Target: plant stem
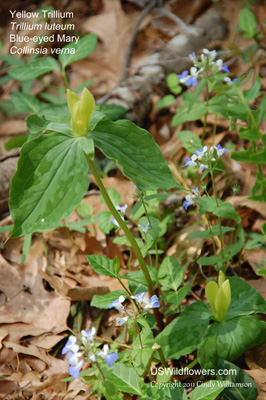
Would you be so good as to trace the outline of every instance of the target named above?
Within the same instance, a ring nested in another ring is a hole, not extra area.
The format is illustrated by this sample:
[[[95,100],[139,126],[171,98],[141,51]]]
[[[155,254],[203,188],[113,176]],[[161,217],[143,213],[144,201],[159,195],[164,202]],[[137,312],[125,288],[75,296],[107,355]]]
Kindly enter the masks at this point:
[[[192,369],[198,362],[198,357],[196,357],[192,362],[185,367],[185,368],[190,369]]]
[[[222,259],[224,256],[224,243],[222,230],[221,217],[218,217],[219,230],[219,234],[221,243],[221,249]],[[211,167],[211,164],[209,164],[210,171],[212,183],[213,189],[214,194],[217,207],[219,207],[218,202],[217,193],[214,180],[213,171]],[[226,267],[224,261],[223,262],[223,271],[225,274]]]
[[[118,276],[117,278],[119,282],[128,294],[131,299],[132,292],[131,294],[130,292],[127,288],[123,283],[120,277]],[[140,309],[136,301],[134,300],[136,299],[132,299],[134,304],[138,311],[139,313],[140,311]]]
[[[211,234],[212,234],[212,242],[214,254],[216,254],[216,247],[213,233],[211,224],[209,218],[207,214],[207,211],[205,214],[207,222],[208,222],[209,229]]]
[[[207,120],[208,115],[208,111],[207,111],[204,116],[204,120],[202,136],[202,143],[204,146],[204,141],[206,132]],[[208,108],[209,102],[209,93],[208,82],[207,80],[206,89],[206,104]],[[208,75],[207,78],[208,80]]]
[[[149,295],[151,298],[154,294],[154,289],[151,278],[144,259],[141,252],[139,247],[134,237],[124,221],[121,217],[119,213],[116,209],[111,200],[106,190],[96,169],[92,160],[88,157],[86,153],[84,153],[90,169],[94,177],[104,199],[107,206],[115,219],[127,237],[135,253],[146,281],[147,281]],[[153,311],[158,324],[159,329],[162,330],[164,327],[163,321],[158,309],[154,307]]]
[[[61,73],[62,77],[63,77],[66,88],[69,89],[69,84],[68,79],[64,68],[63,70],[62,68]]]
[[[143,346],[141,338],[141,336],[138,324],[135,318],[135,325],[136,329],[139,339],[141,349],[143,350]]]
[[[97,361],[95,363],[101,375],[103,380],[105,380],[105,377]]]
[[[163,367],[167,368],[168,366],[165,360],[163,352],[160,346],[157,350],[158,350],[158,355],[159,353],[160,360],[163,366]]]

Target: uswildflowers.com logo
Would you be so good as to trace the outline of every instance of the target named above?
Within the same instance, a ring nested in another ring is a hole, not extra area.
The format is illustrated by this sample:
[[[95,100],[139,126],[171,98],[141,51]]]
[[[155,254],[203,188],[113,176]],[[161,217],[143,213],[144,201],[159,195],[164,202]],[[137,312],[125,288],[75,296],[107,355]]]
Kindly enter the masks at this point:
[[[232,376],[237,375],[237,370],[235,369],[219,369],[216,373],[215,369],[189,369],[185,367],[186,368],[172,368],[154,367],[150,369],[153,376],[157,375],[182,376],[184,375],[189,376],[217,376],[215,375]]]

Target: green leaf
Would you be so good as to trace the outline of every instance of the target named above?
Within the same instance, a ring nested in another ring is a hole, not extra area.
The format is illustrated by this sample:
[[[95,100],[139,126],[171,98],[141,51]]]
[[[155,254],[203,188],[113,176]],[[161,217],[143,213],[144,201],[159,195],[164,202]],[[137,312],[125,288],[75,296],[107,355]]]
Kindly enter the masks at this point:
[[[261,164],[265,164],[266,154],[266,148],[263,149],[263,151],[257,152],[255,153],[251,147],[247,148],[249,149],[243,151],[235,152],[231,154],[231,157],[233,160],[240,161],[248,163]]]
[[[223,204],[219,203],[219,207],[216,208],[213,212],[214,215],[228,219],[232,219],[238,223],[241,223],[241,218],[237,213],[235,210],[233,205],[229,203],[225,202],[223,202],[221,203]]]
[[[197,205],[198,203],[202,211],[200,212],[203,214],[206,212],[213,212],[217,206],[215,199],[211,197],[204,197],[197,199]]]
[[[113,122],[106,119],[100,121],[95,128],[95,130],[91,133],[94,140],[95,146],[99,148],[107,157],[116,161],[123,174],[135,183],[140,190],[149,190],[160,188],[165,190],[174,187],[182,187],[172,177],[170,170],[165,162],[158,146],[150,134],[146,131],[138,127],[130,121],[124,120]]]
[[[104,295],[94,295],[91,302],[91,306],[103,309],[108,309],[109,304],[110,304],[115,300],[119,298],[119,296],[123,295],[125,298],[127,295],[127,293],[123,290],[118,290],[111,292]]]
[[[131,357],[133,365],[135,369],[140,376],[145,372],[146,368],[149,363],[153,353],[152,347],[154,343],[154,339],[152,331],[150,328],[145,326],[140,333],[142,346],[141,348],[139,336],[137,336],[132,345],[133,349],[131,353]]]
[[[246,33],[247,34],[243,37],[252,38],[257,33],[256,26],[257,23],[256,18],[254,14],[249,8],[246,7],[241,10],[239,14],[238,21],[240,29]]]
[[[107,258],[107,257],[99,255],[86,255],[86,257],[93,270],[99,274],[116,278],[117,277],[120,270],[120,267],[119,269],[115,268],[115,260]]]
[[[5,142],[4,146],[7,151],[9,151],[15,148],[18,148],[22,146],[27,140],[29,135],[27,134],[24,134],[20,135],[13,137],[6,142]]]
[[[29,253],[32,241],[32,234],[28,234],[24,236],[24,241],[22,249],[22,256],[20,264],[23,265]]]
[[[202,147],[202,142],[200,138],[194,133],[190,131],[186,130],[182,130],[182,131],[176,133],[176,135],[181,141],[183,146],[188,152],[192,153],[192,152],[197,150]]]
[[[172,95],[167,95],[163,97],[162,97],[158,103],[156,104],[156,108],[163,108],[168,106],[174,103],[175,103],[176,100],[174,96]]]
[[[165,386],[158,384],[154,383],[150,385],[146,385],[146,390],[147,394],[143,397],[140,398],[140,400],[186,400],[188,399],[184,387],[181,382],[176,381],[172,382],[171,382],[169,386]]]
[[[244,97],[247,102],[254,99],[258,97],[260,93],[261,83],[260,77],[258,76],[257,75],[255,82],[249,90],[244,90],[243,93]]]
[[[46,131],[47,126],[49,123],[49,121],[43,116],[33,115],[29,115],[31,116],[26,117],[26,125],[31,134],[35,134],[44,132],[45,129]]]
[[[118,392],[113,382],[110,381],[110,377],[108,375],[107,379],[103,380],[100,385],[104,396],[106,400],[119,400],[123,399],[123,394]]]
[[[220,229],[218,225],[211,227],[211,231],[208,229],[204,231],[197,231],[195,232],[191,235],[189,237],[190,241],[192,239],[200,238],[205,239],[211,238],[215,236],[219,236],[220,234]],[[224,234],[228,232],[233,231],[236,229],[231,227],[222,226],[222,233]]]
[[[127,111],[124,107],[114,104],[103,104],[99,107],[99,111],[109,118],[110,120],[115,121],[124,118],[124,115],[125,117]],[[96,104],[96,108],[98,107]]]
[[[264,299],[257,290],[251,287],[248,283],[237,277],[231,277],[229,278],[231,290],[231,303],[227,313],[226,319],[242,315],[246,315],[256,313],[262,313],[266,314],[266,303]]]
[[[81,201],[81,202],[76,208],[77,213],[83,218],[90,218],[92,216],[93,212],[93,206],[85,201]]]
[[[229,382],[219,381],[215,380],[211,380],[203,383],[195,388],[192,392],[190,396],[190,400],[213,400],[217,399],[217,396],[223,391],[225,387],[229,385]]]
[[[156,337],[156,341],[162,348],[165,358],[171,358],[178,359],[182,356],[190,353],[196,350],[208,326],[211,315],[211,313],[207,306],[202,301],[197,301],[189,306],[182,312],[180,316],[175,319]]]
[[[172,122],[172,126],[176,126],[185,122],[190,121],[194,121],[199,119],[207,112],[207,108],[205,104],[203,103],[195,103],[192,108],[189,111],[186,105],[181,107],[178,112],[173,118]]]
[[[229,387],[224,389],[222,396],[222,400],[255,400],[257,397],[257,392],[256,385],[250,375],[236,365],[229,362],[220,358],[217,365],[220,371],[234,371],[234,374],[218,374],[217,377],[219,379],[230,383]]]
[[[99,229],[104,233],[108,235],[112,229],[117,228],[117,226],[112,222],[109,220],[112,218],[112,214],[108,211],[103,211],[101,212],[95,216],[95,221],[97,221],[99,226]]]
[[[24,66],[14,68],[7,73],[13,78],[17,80],[22,81],[29,79],[33,79],[43,75],[54,70],[59,70],[59,67],[56,61],[56,60],[49,56],[41,59],[35,62],[28,64]]]
[[[158,276],[160,283],[163,287],[177,291],[183,280],[184,274],[184,270],[177,260],[172,257],[168,256],[169,257],[165,257],[159,269]]]
[[[14,92],[16,93],[12,93],[12,101],[14,105],[16,112],[21,113],[28,112],[33,111],[31,112],[37,113],[39,110],[41,106],[41,102],[34,96],[29,95],[21,92]]]
[[[258,127],[248,128],[246,128],[240,127],[238,132],[240,137],[246,140],[255,141],[260,139],[260,133]]]
[[[11,54],[1,54],[0,56],[0,60],[2,60],[6,65],[7,66],[21,66],[25,64],[21,57],[20,58]]]
[[[260,345],[266,341],[266,322],[260,321],[256,316],[246,315],[230,319],[229,321],[225,320],[221,322],[216,322],[210,326],[206,334],[200,344],[198,350],[198,356],[201,367],[205,369],[217,368],[218,357],[229,361],[233,361],[239,357],[243,352],[255,346]]]
[[[10,200],[10,210],[14,225],[11,237],[16,237],[37,231],[43,231],[52,227],[62,218],[67,217],[80,202],[87,190],[89,184],[87,163],[82,150],[75,139],[62,135],[51,133],[52,134],[42,135],[35,139],[28,142],[23,145],[18,163],[18,169],[11,181]]]
[[[242,248],[243,248],[244,244],[243,242],[239,242],[232,245],[230,245],[223,249],[223,254],[221,250],[218,255],[215,255],[207,257],[200,257],[197,261],[198,264],[203,265],[213,265],[220,262],[226,262],[232,259],[235,255],[239,253]]]
[[[141,381],[139,376],[133,367],[130,367],[122,363],[116,363],[113,368],[113,375],[108,378],[114,383],[116,390],[119,390],[124,392],[133,394],[140,395],[142,394],[141,387]]]
[[[172,292],[172,291],[165,294],[165,300],[169,303],[177,305],[179,305],[184,298],[188,293],[190,289],[190,286],[182,286],[178,291],[174,292]]]
[[[106,189],[106,190],[112,202],[115,206],[117,206],[119,205],[121,201],[121,197],[119,193],[114,189],[110,188]],[[106,205],[106,203],[101,193],[100,198],[101,202]]]
[[[75,50],[74,54],[69,54],[62,52],[59,56],[59,60],[61,64],[63,69],[65,69],[69,64],[74,62],[85,58],[95,50],[97,43],[97,36],[92,33],[85,36],[78,41],[78,43],[70,43],[62,48],[65,49],[71,48]]]

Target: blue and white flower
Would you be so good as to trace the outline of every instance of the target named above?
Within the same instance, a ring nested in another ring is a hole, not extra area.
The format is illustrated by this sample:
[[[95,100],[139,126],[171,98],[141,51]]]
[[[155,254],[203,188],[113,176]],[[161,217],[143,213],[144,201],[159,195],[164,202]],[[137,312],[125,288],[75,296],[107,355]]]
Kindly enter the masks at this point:
[[[123,206],[118,206],[120,205],[116,206],[116,209],[121,212],[121,214],[125,215],[123,214],[125,214],[128,207],[128,205],[126,204]]]
[[[203,172],[201,173],[206,172],[204,171],[208,169],[208,165],[206,164],[200,164],[200,171]]]
[[[189,157],[185,157],[185,165],[184,163],[183,167],[190,166],[197,166],[197,165],[196,161],[198,157],[196,157],[198,156],[194,154],[193,156],[192,154],[191,160]]]
[[[131,296],[131,298],[136,300],[137,301],[139,305],[141,305],[143,301],[145,296],[146,296],[147,292],[142,292],[134,296]]]
[[[106,362],[107,366],[110,367],[114,365],[115,361],[117,361],[118,357],[118,354],[114,352],[109,353],[109,347],[106,343],[103,347],[103,348],[98,354],[99,357],[103,358]]]
[[[125,317],[118,317],[117,316],[116,321],[119,326],[121,326],[125,323],[127,322],[129,317],[127,316]]]
[[[179,78],[180,83],[185,84],[186,84],[186,82],[190,77],[189,73],[188,75],[188,70],[186,70],[182,72],[183,73],[176,76]]]
[[[155,308],[159,308],[160,306],[160,304],[159,299],[157,295],[153,295],[150,299],[146,297],[144,297],[143,302],[145,305],[143,309],[145,311],[149,309]]]
[[[64,354],[65,354],[70,351],[74,352],[75,353],[79,350],[79,346],[77,344],[77,338],[75,336],[71,335],[68,340],[67,342],[63,348],[61,353]]]
[[[197,155],[197,159],[200,160],[201,160],[205,153],[207,153],[208,149],[207,146],[204,146],[204,147],[200,149],[195,152],[192,153]]]
[[[225,148],[222,148],[222,147],[219,143],[216,149],[218,157],[220,157],[227,151],[229,150]]]
[[[143,225],[139,224],[138,225],[142,230],[144,234],[147,234],[148,231],[151,226],[151,225],[149,222],[147,225]]]
[[[189,206],[193,205],[195,204],[194,197],[194,196],[188,194],[188,195],[185,196],[185,201],[183,202],[183,206],[185,210],[187,210]]]
[[[69,352],[67,356],[68,363],[70,364],[69,370],[69,374],[73,377],[76,378],[80,377],[79,376],[80,371],[84,364],[84,359],[80,359],[81,356],[82,358],[82,353],[80,352],[75,352],[77,353]]]
[[[82,342],[85,347],[89,341],[91,344],[94,340],[94,337],[96,333],[96,330],[94,326],[92,329],[88,331],[82,330],[81,332],[82,338]]]
[[[117,299],[113,301],[113,302],[108,305],[108,308],[113,308],[113,307],[117,309],[119,311],[120,311],[124,310],[124,306],[121,304],[125,301],[125,297],[122,295]]]

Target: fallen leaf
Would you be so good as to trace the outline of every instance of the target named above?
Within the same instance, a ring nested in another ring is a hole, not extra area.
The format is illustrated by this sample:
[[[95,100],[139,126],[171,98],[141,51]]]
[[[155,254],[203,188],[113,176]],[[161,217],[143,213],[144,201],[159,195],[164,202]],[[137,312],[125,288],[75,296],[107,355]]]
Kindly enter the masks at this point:
[[[3,340],[8,334],[9,333],[8,330],[1,328],[0,329],[0,350],[2,347],[2,342]]]

